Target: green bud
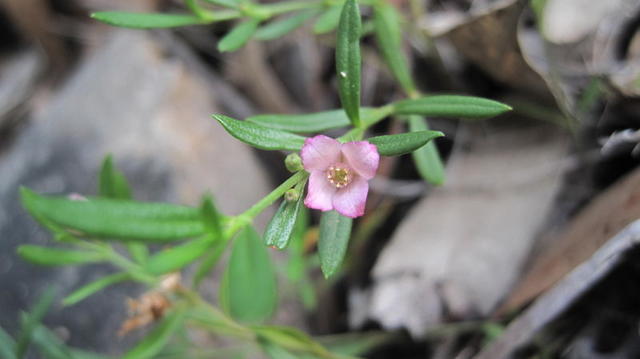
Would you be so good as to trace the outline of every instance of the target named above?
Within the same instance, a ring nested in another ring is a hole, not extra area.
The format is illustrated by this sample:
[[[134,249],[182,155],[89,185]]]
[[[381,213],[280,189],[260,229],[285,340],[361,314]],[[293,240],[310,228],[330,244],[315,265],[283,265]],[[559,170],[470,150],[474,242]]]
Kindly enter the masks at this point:
[[[293,173],[303,170],[302,160],[301,160],[300,156],[296,153],[290,153],[285,159],[285,165],[288,171],[292,172]]]
[[[285,192],[284,197],[284,199],[288,202],[293,202],[298,200],[300,196],[300,192],[296,189],[294,188]]]

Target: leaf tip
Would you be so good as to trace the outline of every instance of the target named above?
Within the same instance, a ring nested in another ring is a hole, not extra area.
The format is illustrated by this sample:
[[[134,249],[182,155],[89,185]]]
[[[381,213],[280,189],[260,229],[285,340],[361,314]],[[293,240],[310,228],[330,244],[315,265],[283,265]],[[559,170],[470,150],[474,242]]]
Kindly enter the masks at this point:
[[[321,266],[321,270],[325,279],[328,279],[335,274],[336,271],[335,268],[328,268],[325,266]]]

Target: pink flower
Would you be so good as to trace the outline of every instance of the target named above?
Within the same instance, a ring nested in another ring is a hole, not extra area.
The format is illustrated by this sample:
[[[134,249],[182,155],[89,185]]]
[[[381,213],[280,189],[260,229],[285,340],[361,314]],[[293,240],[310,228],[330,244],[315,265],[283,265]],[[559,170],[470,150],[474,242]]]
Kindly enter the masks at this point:
[[[301,152],[303,167],[310,173],[308,192],[304,202],[307,207],[324,211],[335,210],[344,216],[355,218],[363,215],[368,192],[368,180],[374,177],[379,163],[379,154],[375,145],[365,141],[341,143],[334,139],[323,135],[307,138]]]

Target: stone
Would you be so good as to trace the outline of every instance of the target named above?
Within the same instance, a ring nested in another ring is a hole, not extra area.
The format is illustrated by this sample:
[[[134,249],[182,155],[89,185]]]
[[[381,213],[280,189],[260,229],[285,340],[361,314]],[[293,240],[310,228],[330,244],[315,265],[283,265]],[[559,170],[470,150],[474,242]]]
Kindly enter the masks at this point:
[[[108,265],[56,268],[40,268],[21,260],[15,255],[16,246],[23,244],[52,245],[53,241],[21,207],[18,196],[19,186],[26,186],[42,193],[64,193],[96,194],[99,165],[105,154],[112,153],[116,163],[129,179],[136,199],[197,205],[201,195],[208,191],[213,194],[219,207],[227,214],[237,214],[247,209],[272,189],[260,164],[249,147],[228,135],[209,115],[218,111],[214,88],[179,57],[174,57],[148,33],[133,31],[114,31],[108,33],[100,46],[77,69],[47,104],[41,106],[15,140],[0,157],[0,273],[0,325],[12,333],[16,332],[19,311],[27,309],[44,287],[51,285],[58,289],[58,299],[84,284],[114,270]],[[125,316],[125,298],[138,295],[142,287],[131,284],[114,286],[72,307],[61,308],[58,300],[44,321],[50,328],[65,327],[71,335],[67,344],[108,354],[117,354],[134,339],[117,340],[116,333]]]

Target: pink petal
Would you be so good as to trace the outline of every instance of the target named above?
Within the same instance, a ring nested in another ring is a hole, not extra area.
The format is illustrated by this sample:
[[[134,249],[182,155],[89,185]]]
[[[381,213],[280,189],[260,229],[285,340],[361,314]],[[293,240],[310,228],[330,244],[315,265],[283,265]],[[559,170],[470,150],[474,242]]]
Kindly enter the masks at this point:
[[[366,179],[358,176],[347,186],[337,191],[333,198],[333,208],[341,214],[348,217],[354,218],[364,215],[365,207],[368,191],[368,183]]]
[[[306,139],[301,151],[301,156],[304,168],[309,172],[316,170],[320,170],[323,171],[333,164],[339,162],[341,154],[340,149],[342,145],[335,139],[322,135],[318,135],[307,139]]]
[[[326,178],[324,171],[312,171],[309,178],[308,192],[304,202],[307,207],[324,211],[332,210],[333,208],[332,200],[337,190]]]
[[[356,142],[349,142],[342,145],[342,152],[351,169],[352,168],[361,176],[365,179],[368,180],[374,177],[378,167],[379,161],[379,155],[376,146],[366,141],[360,141]]]

